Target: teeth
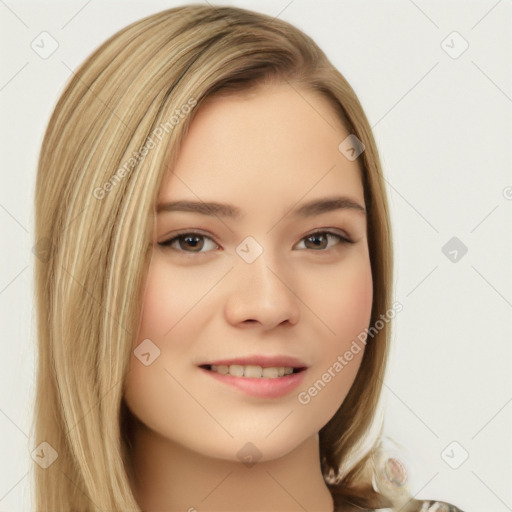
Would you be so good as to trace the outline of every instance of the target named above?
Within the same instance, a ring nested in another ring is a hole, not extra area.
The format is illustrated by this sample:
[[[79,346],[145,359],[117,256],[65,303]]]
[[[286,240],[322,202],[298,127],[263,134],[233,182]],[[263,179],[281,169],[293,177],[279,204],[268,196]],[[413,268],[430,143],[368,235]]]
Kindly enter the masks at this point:
[[[261,378],[276,378],[285,376],[293,373],[293,367],[270,367],[262,368],[261,366],[253,365],[241,366],[243,365],[232,365],[228,366],[224,365],[211,365],[211,370],[224,375],[229,375],[238,377]]]
[[[262,371],[262,376],[265,378],[277,378],[279,373],[279,369],[276,367],[267,367],[269,368],[264,368]],[[283,374],[284,372],[284,367],[283,369]]]
[[[225,375],[229,373],[229,367],[225,365],[218,365],[216,370],[218,373],[223,374]]]
[[[229,367],[229,371],[228,373],[233,376],[240,377],[244,376],[244,367],[240,365],[230,365]]]
[[[242,375],[246,377],[254,378],[258,378],[262,377],[262,376],[263,371],[261,366],[249,365],[248,366],[242,367],[243,372]]]

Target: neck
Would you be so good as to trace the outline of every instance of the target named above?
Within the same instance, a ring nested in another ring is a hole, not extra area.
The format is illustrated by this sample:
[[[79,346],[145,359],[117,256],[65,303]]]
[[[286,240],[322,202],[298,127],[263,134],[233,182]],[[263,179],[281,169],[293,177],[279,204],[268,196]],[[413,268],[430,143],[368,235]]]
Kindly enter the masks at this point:
[[[144,512],[178,511],[189,512],[205,512],[222,510],[228,512],[282,511],[297,512],[307,510],[322,512],[333,512],[332,498],[321,473],[318,439],[316,435],[309,438],[291,452],[275,460],[261,461],[251,466],[235,461],[206,457],[164,437],[140,424],[134,432],[133,462],[135,475],[133,484],[136,499]]]

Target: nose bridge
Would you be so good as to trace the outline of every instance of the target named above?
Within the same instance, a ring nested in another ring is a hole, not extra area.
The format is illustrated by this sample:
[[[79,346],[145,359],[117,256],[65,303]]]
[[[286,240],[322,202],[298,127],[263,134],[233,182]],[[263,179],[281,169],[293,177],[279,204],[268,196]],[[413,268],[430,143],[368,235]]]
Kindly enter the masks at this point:
[[[249,262],[241,258],[235,266],[235,271],[240,277],[240,282],[247,284],[246,288],[257,290],[259,294],[264,294],[269,293],[273,294],[281,292],[280,288],[285,287],[283,283],[285,276],[279,271],[280,266],[276,264],[276,259],[270,253],[270,251],[265,251],[253,261]]]
[[[229,293],[227,308],[228,319],[234,324],[248,320],[255,320],[269,327],[287,320],[293,323],[297,323],[299,316],[298,300],[293,291],[293,285],[291,281],[291,273],[287,272],[270,250],[266,250],[254,240],[246,240],[237,247],[237,255],[232,276],[234,283]]]

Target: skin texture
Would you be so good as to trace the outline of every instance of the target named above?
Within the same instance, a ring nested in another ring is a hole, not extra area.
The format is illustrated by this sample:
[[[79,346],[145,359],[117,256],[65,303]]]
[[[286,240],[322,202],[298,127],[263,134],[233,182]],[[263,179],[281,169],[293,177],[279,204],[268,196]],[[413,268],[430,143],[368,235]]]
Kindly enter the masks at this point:
[[[232,204],[244,211],[240,220],[185,212],[161,212],[156,219],[153,259],[147,272],[141,328],[133,348],[147,338],[162,351],[148,367],[133,355],[124,399],[137,420],[133,461],[137,476],[135,493],[144,511],[182,510],[187,511],[333,510],[332,499],[321,474],[317,433],[336,413],[355,379],[364,350],[360,350],[306,405],[299,402],[297,394],[310,388],[345,353],[370,320],[373,288],[366,230],[366,214],[353,209],[335,210],[308,218],[294,218],[288,211],[308,201],[339,195],[365,206],[359,163],[347,159],[337,148],[348,135],[331,106],[321,95],[289,84],[265,85],[248,93],[213,97],[200,107],[190,127],[176,165],[161,185],[159,203],[175,200],[214,201]],[[197,366],[204,362],[255,354],[288,355],[301,359],[308,367],[300,387],[280,398],[256,398],[214,379]],[[264,252],[249,264],[235,250],[247,236],[252,236]],[[307,237],[318,228],[329,229],[355,241],[350,245],[324,235],[316,243]],[[158,243],[191,231],[206,235],[195,246],[182,238],[169,247],[160,247]],[[242,463],[238,452],[250,441],[249,453],[260,460],[251,466]]]

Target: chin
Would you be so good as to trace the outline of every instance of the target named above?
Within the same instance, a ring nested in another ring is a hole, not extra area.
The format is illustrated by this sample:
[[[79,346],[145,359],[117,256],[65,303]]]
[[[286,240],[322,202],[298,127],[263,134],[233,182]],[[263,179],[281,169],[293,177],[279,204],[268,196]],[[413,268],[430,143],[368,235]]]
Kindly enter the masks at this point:
[[[308,439],[317,433],[297,433],[293,435],[285,431],[280,435],[274,432],[269,435],[265,432],[246,434],[240,432],[236,433],[234,438],[226,438],[210,437],[211,443],[192,446],[188,446],[188,449],[192,450],[204,456],[234,462],[264,462],[276,460],[287,455],[292,452]]]

